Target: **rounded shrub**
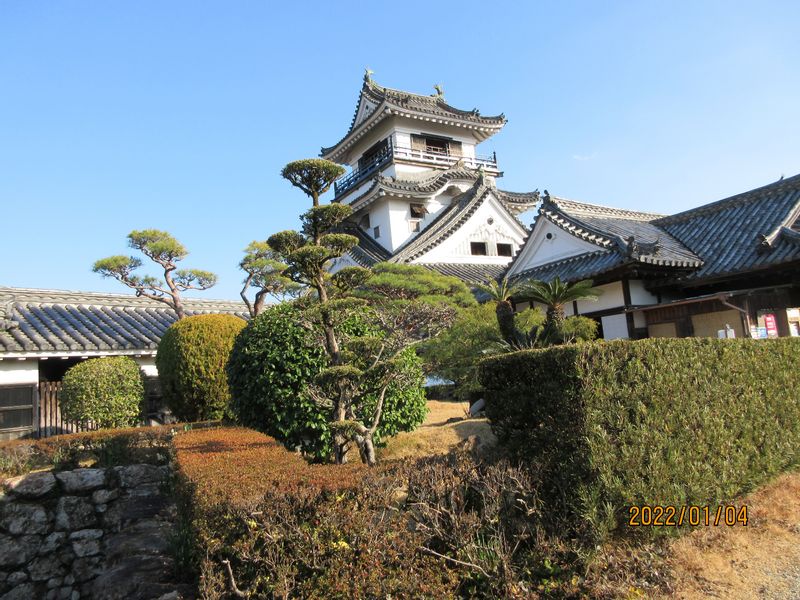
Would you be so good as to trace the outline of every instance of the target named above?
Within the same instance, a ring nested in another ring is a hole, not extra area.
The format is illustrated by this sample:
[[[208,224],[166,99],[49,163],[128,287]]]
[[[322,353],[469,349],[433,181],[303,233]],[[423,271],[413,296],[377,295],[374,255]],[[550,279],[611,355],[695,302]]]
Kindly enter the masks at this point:
[[[90,420],[102,427],[123,427],[135,425],[139,421],[145,393],[141,372],[137,363],[130,357],[121,356],[90,359],[75,365],[68,370],[63,379],[63,386],[59,399],[60,409],[65,420],[85,421]]]
[[[326,356],[322,347],[314,343],[308,331],[300,325],[301,311],[289,304],[281,304],[266,309],[249,323],[238,337],[231,352],[227,370],[232,399],[230,408],[238,422],[274,437],[289,447],[302,447],[304,451],[314,455],[323,455],[331,443],[327,425],[328,417],[314,404],[305,391],[306,385],[326,364]]]
[[[193,421],[221,419],[228,414],[230,395],[225,367],[236,337],[247,324],[243,319],[229,314],[207,314],[193,316],[179,320],[167,329],[158,346],[156,360],[163,397],[167,405],[177,418],[184,421]]]
[[[239,423],[268,434],[291,448],[300,447],[305,453],[318,460],[326,459],[331,454],[330,412],[312,401],[305,387],[328,365],[327,355],[311,331],[301,325],[302,314],[296,306],[284,304],[267,309],[249,323],[236,340],[228,366],[228,378],[232,394],[231,409]],[[424,420],[427,410],[421,361],[410,348],[397,359],[403,383],[392,384],[386,393],[382,420],[375,437],[376,443],[401,431],[413,430]],[[369,327],[352,316],[342,325],[349,335],[369,334]],[[364,405],[369,413],[377,401],[377,395],[366,398]]]

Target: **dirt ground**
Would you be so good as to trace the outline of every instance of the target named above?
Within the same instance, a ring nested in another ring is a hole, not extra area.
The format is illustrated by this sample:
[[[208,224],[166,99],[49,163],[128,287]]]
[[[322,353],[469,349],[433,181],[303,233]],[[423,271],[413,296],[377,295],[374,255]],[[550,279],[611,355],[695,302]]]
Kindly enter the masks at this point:
[[[387,447],[379,450],[379,459],[387,460],[445,454],[458,445],[469,439],[475,439],[479,450],[487,450],[495,445],[496,439],[492,433],[487,418],[468,418],[468,404],[452,401],[438,401],[432,400],[428,402],[429,413],[423,425],[413,432],[399,434],[389,440]]]
[[[684,600],[706,598],[720,598],[733,600],[756,599],[800,599],[800,472],[794,472],[780,477],[752,494],[736,502],[736,506],[747,505],[750,520],[747,526],[701,528],[673,542],[669,561],[673,574],[674,593],[666,597]]]

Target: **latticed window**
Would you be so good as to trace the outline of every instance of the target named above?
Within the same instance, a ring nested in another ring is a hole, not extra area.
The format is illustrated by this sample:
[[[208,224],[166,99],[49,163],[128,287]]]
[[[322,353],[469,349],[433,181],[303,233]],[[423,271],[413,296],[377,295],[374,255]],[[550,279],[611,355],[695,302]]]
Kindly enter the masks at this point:
[[[480,255],[484,256],[488,254],[487,249],[487,242],[470,242],[470,250],[472,255]]]
[[[513,255],[513,248],[512,244],[508,243],[497,243],[496,248],[497,246],[497,255],[500,256],[509,257]]]
[[[32,385],[26,386],[16,386],[0,387],[0,430],[12,429],[29,428],[33,425],[33,414],[35,403],[36,386]]]

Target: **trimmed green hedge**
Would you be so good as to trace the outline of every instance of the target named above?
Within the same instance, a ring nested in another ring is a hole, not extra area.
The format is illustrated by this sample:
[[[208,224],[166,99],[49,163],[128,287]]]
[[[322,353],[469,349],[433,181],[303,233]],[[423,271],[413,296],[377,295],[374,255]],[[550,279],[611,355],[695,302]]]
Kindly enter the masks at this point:
[[[244,320],[232,314],[203,314],[188,317],[177,321],[166,330],[159,343],[156,360],[164,400],[178,419],[184,421],[218,420],[229,415],[230,394],[225,368],[236,337],[247,324]]]
[[[756,487],[774,475],[800,463],[800,339],[757,340],[725,340],[689,338],[591,343],[520,352],[485,359],[481,364],[481,382],[487,391],[487,413],[500,442],[533,470],[540,484],[539,491],[550,512],[597,541],[627,522],[630,505],[717,505]],[[647,534],[662,534],[674,528],[641,528]]]
[[[133,358],[125,356],[94,358],[75,365],[68,370],[63,379],[63,389],[59,399],[61,411],[65,419],[84,422],[92,420],[101,428],[133,426],[140,420],[145,393],[142,375],[139,367]]]

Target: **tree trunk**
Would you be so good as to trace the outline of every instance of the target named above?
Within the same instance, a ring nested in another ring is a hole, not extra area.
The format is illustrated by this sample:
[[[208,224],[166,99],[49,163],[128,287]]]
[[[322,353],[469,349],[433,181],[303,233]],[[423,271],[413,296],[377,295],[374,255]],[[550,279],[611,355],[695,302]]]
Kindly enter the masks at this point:
[[[361,447],[361,451],[362,461],[371,467],[375,466],[377,462],[373,438],[373,432],[369,431],[364,437]]]
[[[545,330],[547,341],[551,344],[559,344],[563,343],[563,326],[565,318],[563,307],[560,305],[548,306],[546,315]]]
[[[501,335],[506,342],[512,345],[516,343],[516,329],[514,323],[514,310],[509,300],[497,301],[496,310],[496,316]]]

